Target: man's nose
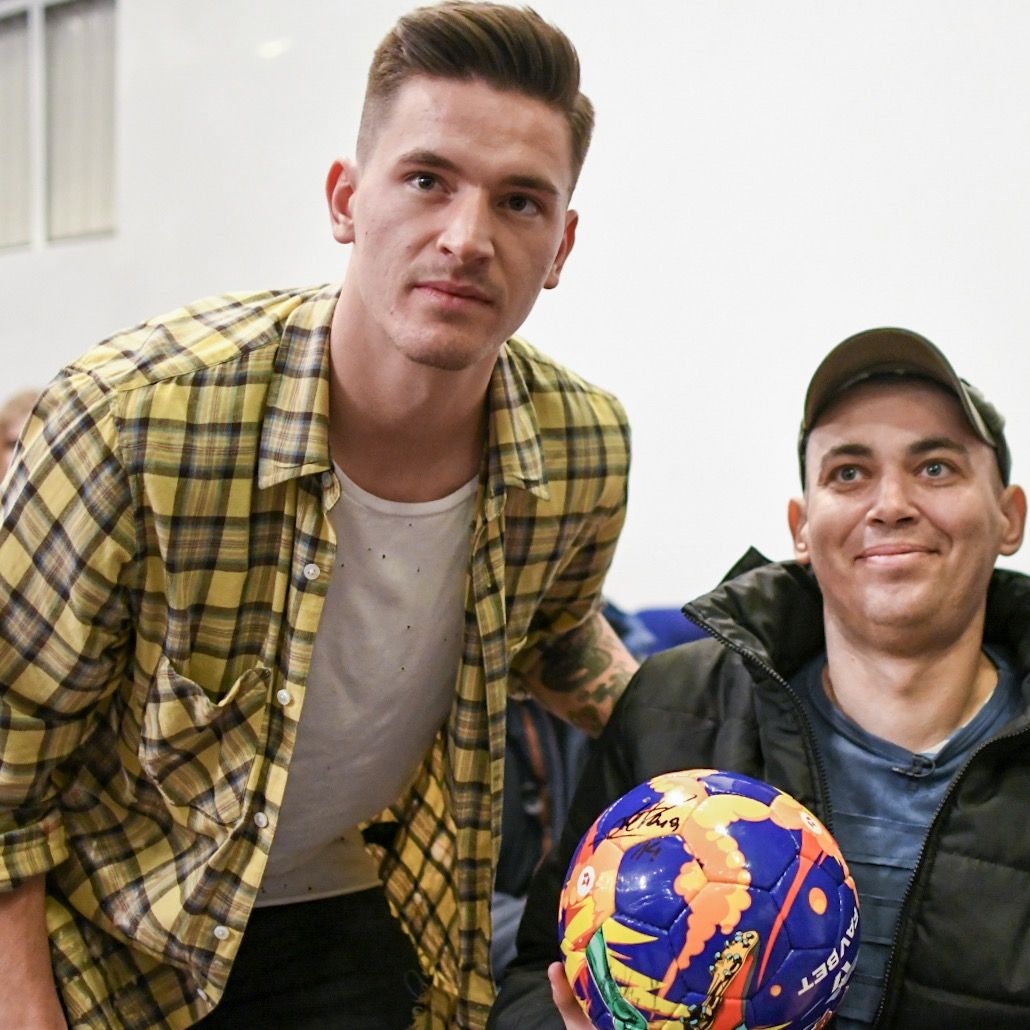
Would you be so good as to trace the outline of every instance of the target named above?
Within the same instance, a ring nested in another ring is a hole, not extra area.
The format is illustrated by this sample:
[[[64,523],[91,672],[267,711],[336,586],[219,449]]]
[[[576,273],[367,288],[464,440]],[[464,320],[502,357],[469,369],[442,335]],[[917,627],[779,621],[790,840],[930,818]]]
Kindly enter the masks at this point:
[[[891,525],[914,519],[919,513],[912,496],[912,482],[904,472],[891,472],[884,473],[879,479],[868,515],[869,520]]]
[[[467,189],[459,192],[447,206],[445,214],[446,221],[438,238],[439,249],[465,263],[477,262],[492,256],[494,251],[493,234],[493,212],[489,194],[477,189]]]

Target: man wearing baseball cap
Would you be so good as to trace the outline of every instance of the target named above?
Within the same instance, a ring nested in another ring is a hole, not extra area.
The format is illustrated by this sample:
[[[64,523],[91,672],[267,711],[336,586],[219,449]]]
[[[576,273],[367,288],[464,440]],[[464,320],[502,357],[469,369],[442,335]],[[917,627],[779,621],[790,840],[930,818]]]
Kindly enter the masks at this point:
[[[510,970],[492,1017],[496,1027],[588,1027],[555,960],[557,898],[571,852],[588,826],[611,800],[659,772],[698,767],[732,770],[767,780],[800,800],[829,825],[847,857],[860,894],[863,943],[835,1027],[903,1030],[1030,1027],[1030,818],[1030,577],[993,567],[1021,545],[1027,508],[1024,492],[1009,482],[1011,461],[1000,415],[929,340],[905,329],[873,329],[848,338],[825,357],[808,386],[799,441],[803,493],[787,507],[796,560],[773,564],[751,550],[716,590],[684,607],[684,613],[711,637],[649,658],[631,683],[582,782],[561,843],[536,879],[520,932],[520,955]]]

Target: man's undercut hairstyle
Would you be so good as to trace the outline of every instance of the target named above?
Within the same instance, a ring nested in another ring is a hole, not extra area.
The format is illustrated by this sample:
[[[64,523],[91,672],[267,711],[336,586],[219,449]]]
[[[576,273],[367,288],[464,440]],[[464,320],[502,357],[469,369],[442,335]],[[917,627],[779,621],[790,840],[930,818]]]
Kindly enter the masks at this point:
[[[590,142],[594,120],[593,105],[580,90],[580,67],[577,52],[566,35],[528,7],[464,0],[446,0],[438,4],[419,8],[402,17],[377,48],[370,67],[357,144],[358,158],[363,160],[397,92],[408,79],[419,75],[465,81],[480,80],[499,90],[518,93],[541,100],[563,115],[570,130],[573,187],[577,180]]]

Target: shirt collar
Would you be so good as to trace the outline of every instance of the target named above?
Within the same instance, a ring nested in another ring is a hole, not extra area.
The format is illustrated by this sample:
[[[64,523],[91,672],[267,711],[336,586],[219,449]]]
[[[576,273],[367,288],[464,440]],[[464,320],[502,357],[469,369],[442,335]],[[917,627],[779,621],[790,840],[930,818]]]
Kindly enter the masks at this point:
[[[262,429],[257,483],[262,490],[292,478],[324,472],[332,468],[328,440],[329,406],[329,343],[331,322],[340,287],[329,285],[303,301],[286,317],[275,362],[275,379],[271,386]],[[488,510],[498,511],[508,487],[524,488],[545,501],[549,496],[541,435],[528,386],[507,342],[501,349],[488,386],[489,422],[486,489]]]
[[[328,470],[331,466],[328,441],[329,397],[329,341],[331,321],[339,291],[339,285],[326,287],[306,298],[290,313],[283,325],[274,367],[276,375],[270,389],[262,427],[258,473],[258,487],[264,489],[289,479]]]
[[[495,513],[503,502],[504,492],[510,487],[525,489],[545,501],[550,497],[540,430],[529,388],[508,342],[501,349],[488,386],[489,418],[489,435],[486,490],[488,514]]]

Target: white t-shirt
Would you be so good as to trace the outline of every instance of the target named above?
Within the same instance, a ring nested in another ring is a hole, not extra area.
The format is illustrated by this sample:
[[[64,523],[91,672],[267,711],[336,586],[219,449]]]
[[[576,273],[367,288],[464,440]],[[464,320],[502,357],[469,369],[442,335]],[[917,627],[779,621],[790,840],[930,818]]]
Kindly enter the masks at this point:
[[[336,467],[342,496],[329,514],[337,539],[337,557],[314,646],[306,697],[279,820],[257,902],[259,906],[314,899],[368,888],[380,882],[355,827],[395,801],[413,776],[450,711],[463,641],[466,575],[478,482],[474,479],[449,496],[431,502],[406,503],[383,500],[359,488]]]

